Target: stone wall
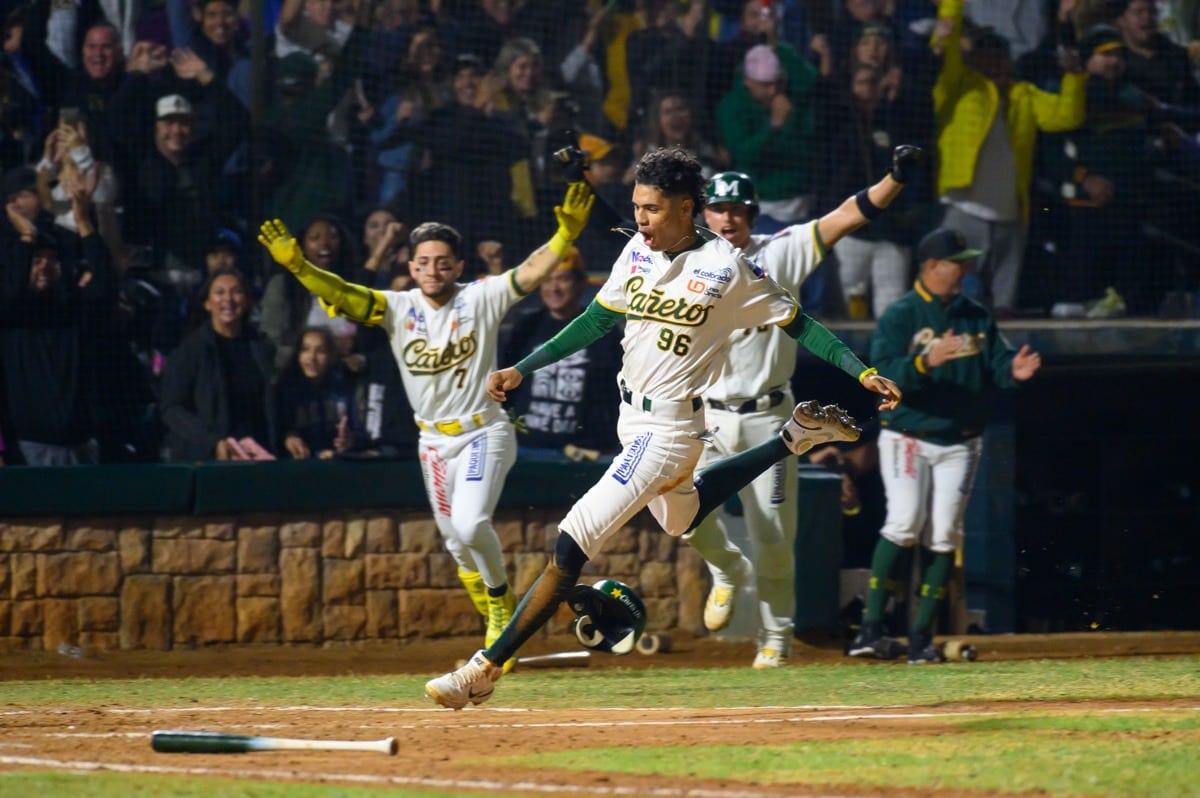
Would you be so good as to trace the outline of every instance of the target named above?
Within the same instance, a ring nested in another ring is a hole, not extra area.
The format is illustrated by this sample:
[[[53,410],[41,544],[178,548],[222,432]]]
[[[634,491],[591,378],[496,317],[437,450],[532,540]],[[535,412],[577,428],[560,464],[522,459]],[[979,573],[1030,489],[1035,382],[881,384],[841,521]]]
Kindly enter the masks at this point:
[[[481,634],[482,622],[456,577],[456,570],[427,511],[328,512],[306,517],[287,516],[28,519],[0,526],[0,647],[54,650],[65,644],[88,650],[155,649],[248,643],[313,644],[335,641],[455,636]],[[637,588],[647,604],[650,630],[699,629],[708,575],[694,551],[663,533],[644,512],[610,540],[605,553],[588,564],[581,582],[610,576]],[[513,584],[522,595],[548,562],[564,510],[532,509],[498,511],[495,521]],[[547,632],[562,632],[573,618],[565,606],[547,627]]]

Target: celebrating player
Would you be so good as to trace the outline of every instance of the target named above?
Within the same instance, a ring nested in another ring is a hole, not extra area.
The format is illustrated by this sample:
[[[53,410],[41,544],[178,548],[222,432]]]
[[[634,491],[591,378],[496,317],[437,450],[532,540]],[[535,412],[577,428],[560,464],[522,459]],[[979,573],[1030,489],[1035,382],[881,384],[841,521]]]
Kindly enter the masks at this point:
[[[719,513],[713,513],[685,537],[707,562],[713,581],[704,610],[704,624],[712,632],[729,624],[737,590],[755,576],[759,609],[758,649],[752,667],[760,669],[778,667],[786,661],[792,639],[795,599],[793,547],[797,530],[798,494],[795,457],[787,456],[738,493],[753,549],[751,561],[730,540]],[[912,144],[895,147],[891,172],[874,185],[845,200],[838,208],[815,221],[788,227],[773,236],[750,234],[758,208],[758,197],[750,177],[737,171],[714,175],[707,188],[704,214],[707,226],[737,248],[754,265],[794,292],[840,239],[869,222],[897,197],[923,152]],[[764,439],[785,422],[794,403],[789,383],[796,364],[797,342],[776,325],[741,330],[733,335],[718,382],[704,393],[712,439],[700,461],[702,467]]]
[[[914,546],[928,521],[932,558],[924,570],[918,611],[909,631],[908,662],[916,664],[942,661],[941,652],[933,645],[932,628],[962,534],[963,517],[970,497],[981,448],[981,435],[990,412],[992,390],[1012,387],[1031,378],[1041,366],[1041,357],[1027,345],[1015,351],[1000,333],[988,309],[961,294],[964,276],[981,251],[969,248],[961,232],[943,227],[926,235],[918,245],[919,276],[912,290],[891,305],[879,319],[871,344],[872,359],[911,393],[905,408],[882,413],[878,444],[880,467],[887,498],[887,515],[873,555],[867,600],[860,631],[847,653],[852,656],[889,658],[892,646],[882,635],[883,608],[890,590],[891,571],[903,548]]]
[[[375,290],[351,283],[308,262],[293,236],[280,220],[264,222],[259,239],[275,259],[321,300],[329,312],[362,323],[379,326],[388,333],[420,431],[419,451],[425,485],[440,533],[459,567],[457,571],[477,610],[487,619],[486,645],[491,645],[509,620],[517,604],[507,579],[500,543],[491,521],[506,476],[516,459],[517,444],[514,426],[500,407],[485,396],[486,374],[495,368],[499,325],[509,308],[536,288],[568,252],[587,220],[594,197],[586,182],[570,183],[562,205],[554,209],[559,225],[552,238],[513,270],[468,284],[456,282],[463,272],[462,239],[454,228],[434,221],[419,225],[411,232],[409,269],[417,287],[401,292]]]
[[[704,179],[698,159],[675,147],[648,152],[638,164],[632,202],[638,229],[614,264],[610,277],[584,313],[520,363],[489,375],[488,395],[499,402],[530,372],[575,352],[609,331],[621,315],[626,319],[620,387],[622,401],[617,429],[623,448],[601,479],[576,503],[561,524],[553,556],[496,642],[475,654],[463,667],[426,683],[426,693],[442,706],[457,708],[485,701],[516,650],[548,620],[575,585],[586,562],[601,551],[606,540],[646,506],[670,535],[684,534],[735,491],[790,451],[799,455],[818,443],[855,439],[859,432],[841,409],[800,403],[775,438],[712,466],[693,480],[693,473],[704,445],[705,423],[701,395],[715,381],[733,331],[752,326],[778,325],[816,354],[859,380],[864,387],[884,396],[883,407],[896,407],[902,395],[895,384],[867,367],[834,335],[802,311],[794,297],[746,260],[729,242],[696,229],[692,217],[703,204]]]

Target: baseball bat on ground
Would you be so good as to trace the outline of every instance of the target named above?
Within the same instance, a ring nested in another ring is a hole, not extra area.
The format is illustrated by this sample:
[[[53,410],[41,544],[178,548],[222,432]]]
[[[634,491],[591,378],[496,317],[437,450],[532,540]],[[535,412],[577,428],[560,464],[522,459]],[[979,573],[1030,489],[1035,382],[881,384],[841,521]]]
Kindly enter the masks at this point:
[[[569,651],[540,655],[521,657],[517,659],[517,666],[550,667],[569,667],[573,666],[586,667],[590,664],[590,652],[585,650],[579,651]]]
[[[397,755],[398,745],[394,736],[372,741],[342,740],[317,740],[229,734],[199,731],[159,731],[152,732],[151,743],[153,750],[164,753],[243,753],[263,751],[298,750],[347,751],[379,752],[391,755]]]

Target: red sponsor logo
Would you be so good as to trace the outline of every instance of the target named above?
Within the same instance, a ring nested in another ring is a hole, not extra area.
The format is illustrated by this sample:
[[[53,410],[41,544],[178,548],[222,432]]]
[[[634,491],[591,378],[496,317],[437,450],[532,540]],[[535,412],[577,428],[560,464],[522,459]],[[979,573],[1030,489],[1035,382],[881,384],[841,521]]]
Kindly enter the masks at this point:
[[[688,290],[694,293],[703,294],[707,288],[707,284],[700,280],[690,279],[687,286]]]
[[[434,511],[438,515],[449,517],[451,513],[450,501],[446,491],[446,483],[447,471],[445,463],[433,448],[428,448],[422,454],[422,458],[428,465],[433,496],[431,497]]]
[[[903,460],[903,467],[905,476],[915,478],[917,474],[916,461],[919,443],[916,439],[906,437],[903,442],[904,443]]]

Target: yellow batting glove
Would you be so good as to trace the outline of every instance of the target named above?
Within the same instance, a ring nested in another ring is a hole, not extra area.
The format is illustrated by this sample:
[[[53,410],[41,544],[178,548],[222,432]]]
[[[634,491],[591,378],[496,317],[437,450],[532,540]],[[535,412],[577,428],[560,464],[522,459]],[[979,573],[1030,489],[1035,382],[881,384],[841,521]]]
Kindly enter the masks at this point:
[[[551,250],[561,257],[565,256],[574,240],[580,235],[587,223],[595,197],[590,185],[585,181],[570,183],[562,204],[553,208],[558,223],[558,227],[550,243]]]
[[[275,261],[297,275],[305,264],[305,259],[301,248],[284,223],[278,219],[265,221],[261,226],[258,241],[266,247]]]

